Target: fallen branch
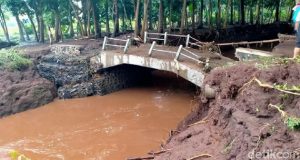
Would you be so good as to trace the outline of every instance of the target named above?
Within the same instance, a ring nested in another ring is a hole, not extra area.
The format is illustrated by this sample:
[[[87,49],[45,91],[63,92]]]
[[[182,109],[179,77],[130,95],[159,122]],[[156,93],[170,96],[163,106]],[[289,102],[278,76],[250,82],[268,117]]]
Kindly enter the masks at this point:
[[[204,124],[208,122],[208,120],[203,120],[199,121],[195,123],[188,125],[188,127],[189,127],[200,124]]]
[[[171,149],[165,149],[167,150],[163,150],[155,152],[150,152],[147,154],[154,156],[156,156],[160,154],[164,153],[168,151],[171,151]]]
[[[187,159],[185,160],[194,160],[198,158],[208,158],[213,156],[209,154],[201,154]]]

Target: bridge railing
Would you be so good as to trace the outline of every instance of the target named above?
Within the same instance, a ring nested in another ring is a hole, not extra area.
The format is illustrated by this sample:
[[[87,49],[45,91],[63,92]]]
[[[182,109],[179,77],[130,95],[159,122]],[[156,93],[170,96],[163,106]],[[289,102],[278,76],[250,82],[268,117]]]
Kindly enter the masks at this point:
[[[125,39],[110,38],[109,38],[106,36],[105,35],[102,47],[102,50],[105,50],[106,48],[106,46],[110,46],[114,47],[123,48],[123,52],[125,53],[127,52],[130,45],[130,39],[124,40]],[[114,41],[117,42],[121,42],[126,44],[122,44],[124,45],[109,43]]]
[[[198,64],[202,64],[207,63],[200,60],[201,57],[185,48],[183,48],[183,44],[182,46],[181,44],[176,52],[175,51],[171,51],[159,49],[156,49],[155,46],[157,42],[155,41],[153,41],[149,51],[148,54],[150,56],[152,56],[153,52],[154,51],[159,52],[166,53],[174,55],[174,60],[177,61],[178,61],[181,56],[193,61],[197,62]],[[183,52],[184,51],[186,52]]]
[[[189,33],[188,35],[184,35],[170,34],[168,32],[162,33],[156,33],[144,32],[144,43],[147,43],[149,39],[150,40],[159,41],[163,41],[163,44],[166,45],[167,43],[168,37],[176,37],[185,38],[186,40],[186,44],[185,42],[186,47],[188,47],[191,35],[190,37]],[[160,37],[164,37],[162,38],[152,37],[150,36],[154,36],[155,35]]]

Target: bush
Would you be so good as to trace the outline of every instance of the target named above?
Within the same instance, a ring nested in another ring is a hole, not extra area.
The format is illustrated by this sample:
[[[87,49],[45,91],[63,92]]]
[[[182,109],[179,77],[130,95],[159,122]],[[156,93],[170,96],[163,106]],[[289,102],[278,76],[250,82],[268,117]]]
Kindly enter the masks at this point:
[[[10,49],[11,50],[0,50],[0,68],[8,69],[13,70],[23,70],[28,68],[32,63],[33,62],[29,59],[20,54],[18,51]]]

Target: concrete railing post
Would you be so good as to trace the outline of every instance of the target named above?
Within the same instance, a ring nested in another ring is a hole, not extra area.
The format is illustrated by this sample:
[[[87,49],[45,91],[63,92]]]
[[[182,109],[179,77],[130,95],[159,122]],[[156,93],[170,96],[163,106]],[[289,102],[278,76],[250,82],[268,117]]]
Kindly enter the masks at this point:
[[[148,55],[151,56],[152,54],[152,52],[156,43],[156,41],[153,41],[153,42],[150,48]]]
[[[165,32],[164,35],[164,45],[168,44],[167,43],[167,32]]]
[[[148,33],[146,32],[144,32],[144,43],[147,43],[147,39]]]
[[[189,45],[190,38],[190,34],[188,34],[186,38],[186,47],[190,46]]]
[[[102,50],[105,50],[107,40],[107,36],[105,36],[104,39],[103,43]]]
[[[181,45],[180,44],[178,51],[176,53],[175,59],[173,60],[177,61],[178,60],[183,46]]]
[[[127,39],[126,44],[124,48],[124,54],[126,54],[130,45],[130,39]]]

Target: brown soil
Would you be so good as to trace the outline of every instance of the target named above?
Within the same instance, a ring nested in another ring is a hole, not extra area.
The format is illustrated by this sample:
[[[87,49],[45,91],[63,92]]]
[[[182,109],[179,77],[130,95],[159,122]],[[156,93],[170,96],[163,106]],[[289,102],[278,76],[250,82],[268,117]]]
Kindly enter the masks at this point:
[[[281,103],[288,115],[300,117],[300,96],[288,95],[276,90],[263,88],[254,82],[248,85],[244,85],[254,77],[256,77],[264,83],[272,84],[277,83],[281,84],[300,85],[300,64],[291,61],[288,65],[284,64],[271,67],[265,70],[260,70],[252,65],[241,64],[228,68],[215,69],[205,78],[205,83],[217,90],[215,99],[207,99],[202,94],[199,98],[200,104],[178,127],[178,132],[172,135],[164,147],[165,152],[156,156],[155,159],[160,160],[182,160],[192,158],[193,160],[200,159],[215,159],[213,160],[234,159],[241,160],[250,159],[247,154],[252,151],[261,152],[271,150],[275,152],[280,151],[287,151],[292,152],[299,148],[300,136],[299,132],[288,129],[277,109],[270,107],[269,104],[279,105]]]
[[[40,77],[36,71],[32,68],[30,68],[25,71],[16,71],[0,70],[0,117],[1,117],[16,113],[41,106],[50,102],[56,97],[54,85],[49,81],[45,79]]]

